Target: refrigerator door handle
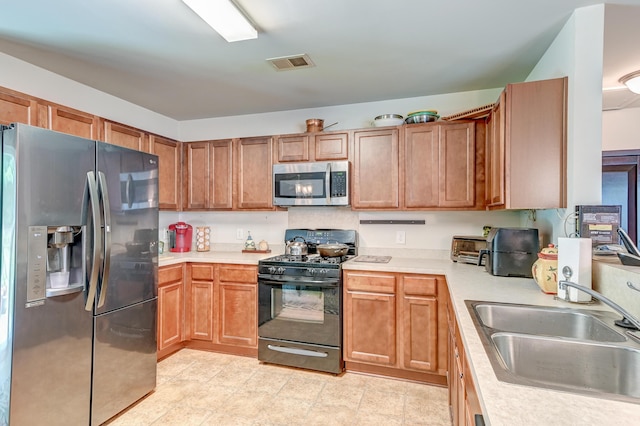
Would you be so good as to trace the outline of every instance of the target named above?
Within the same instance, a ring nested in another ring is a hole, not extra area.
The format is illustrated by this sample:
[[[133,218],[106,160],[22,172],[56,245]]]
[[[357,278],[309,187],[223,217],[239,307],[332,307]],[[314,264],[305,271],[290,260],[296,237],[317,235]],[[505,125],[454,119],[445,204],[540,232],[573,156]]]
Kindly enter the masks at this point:
[[[96,295],[99,275],[100,259],[100,255],[102,247],[101,234],[101,218],[99,206],[98,192],[95,175],[92,170],[87,173],[87,184],[89,195],[89,202],[91,206],[93,231],[92,237],[93,241],[93,251],[91,271],[88,287],[88,292],[85,306],[85,310],[92,311]]]
[[[101,196],[104,222],[104,238],[102,272],[101,287],[97,307],[102,307],[105,302],[109,278],[110,270],[111,235],[111,228],[110,205],[105,173],[98,171],[98,188]]]

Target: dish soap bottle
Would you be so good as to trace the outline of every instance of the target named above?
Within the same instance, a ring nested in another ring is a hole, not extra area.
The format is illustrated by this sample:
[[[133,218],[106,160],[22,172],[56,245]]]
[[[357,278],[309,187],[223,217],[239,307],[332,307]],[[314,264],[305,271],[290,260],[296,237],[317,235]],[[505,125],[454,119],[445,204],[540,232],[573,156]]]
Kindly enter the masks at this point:
[[[252,238],[250,234],[250,231],[248,231],[248,236],[245,242],[244,247],[245,250],[256,250],[256,246],[255,242]]]

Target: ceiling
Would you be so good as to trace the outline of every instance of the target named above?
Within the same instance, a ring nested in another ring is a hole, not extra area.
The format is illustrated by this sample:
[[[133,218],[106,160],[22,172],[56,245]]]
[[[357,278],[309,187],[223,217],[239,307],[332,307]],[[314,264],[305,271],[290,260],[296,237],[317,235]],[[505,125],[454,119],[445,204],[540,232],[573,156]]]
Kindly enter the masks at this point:
[[[3,3],[0,27],[0,51],[179,121],[377,101],[501,87],[510,82],[524,80],[546,50],[575,8],[601,3],[596,0],[483,0],[452,0],[445,2],[429,0],[376,1],[368,0],[235,0],[258,27],[258,39],[227,43],[179,0],[22,0]],[[640,0],[615,0],[620,3],[639,7],[617,9],[610,15],[607,7],[603,87],[619,87],[618,77],[640,67],[640,51],[636,43],[640,36]],[[265,59],[307,53],[316,67],[277,72]],[[604,109],[640,106],[638,98],[625,89],[604,91]]]

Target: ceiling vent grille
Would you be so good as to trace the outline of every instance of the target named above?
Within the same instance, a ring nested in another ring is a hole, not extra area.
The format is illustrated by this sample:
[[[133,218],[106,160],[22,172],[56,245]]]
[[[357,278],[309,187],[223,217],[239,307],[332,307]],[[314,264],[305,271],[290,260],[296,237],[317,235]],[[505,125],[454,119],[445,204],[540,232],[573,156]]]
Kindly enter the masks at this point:
[[[279,71],[296,69],[314,67],[315,65],[311,60],[307,54],[301,54],[292,56],[272,58],[266,60],[271,63],[274,68]]]

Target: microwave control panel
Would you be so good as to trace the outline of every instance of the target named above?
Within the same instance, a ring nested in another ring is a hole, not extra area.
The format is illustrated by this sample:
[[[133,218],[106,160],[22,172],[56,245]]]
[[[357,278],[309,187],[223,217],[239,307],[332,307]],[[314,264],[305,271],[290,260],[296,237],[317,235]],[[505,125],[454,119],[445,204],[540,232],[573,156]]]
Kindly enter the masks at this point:
[[[344,171],[336,171],[331,173],[331,197],[342,197],[347,196],[347,190],[348,186],[347,173]]]

